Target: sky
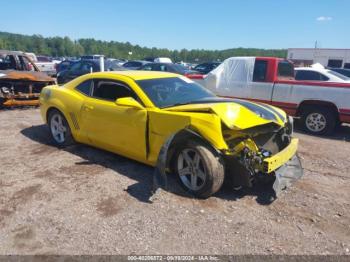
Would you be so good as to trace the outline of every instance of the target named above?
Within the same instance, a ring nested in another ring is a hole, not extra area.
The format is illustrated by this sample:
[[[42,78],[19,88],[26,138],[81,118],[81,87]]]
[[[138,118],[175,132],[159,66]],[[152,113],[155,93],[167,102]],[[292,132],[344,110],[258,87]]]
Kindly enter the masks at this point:
[[[73,39],[86,38],[92,38],[100,40],[128,42],[142,46],[175,49],[202,49],[219,50],[237,47],[275,49],[298,47],[314,47],[317,40],[318,47],[327,48],[350,48],[350,35],[349,31],[350,19],[350,0],[200,0],[49,0],[6,0],[1,2],[2,8],[0,26],[0,31],[25,34],[30,35],[39,34],[45,37],[58,36],[67,36]]]

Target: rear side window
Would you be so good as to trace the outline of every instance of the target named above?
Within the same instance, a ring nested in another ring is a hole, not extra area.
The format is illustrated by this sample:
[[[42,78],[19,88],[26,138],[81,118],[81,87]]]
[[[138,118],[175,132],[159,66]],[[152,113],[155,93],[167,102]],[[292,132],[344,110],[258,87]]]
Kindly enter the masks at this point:
[[[160,65],[161,64],[151,64],[152,71],[162,71]]]
[[[266,80],[267,66],[267,61],[261,60],[256,60],[255,63],[253,77],[253,81],[256,82],[264,82]]]
[[[324,75],[317,72],[306,70],[300,70],[296,71],[295,79],[297,80],[314,81],[328,81],[329,79],[328,77],[324,76]]]
[[[153,68],[149,65],[146,65],[142,67],[142,71],[143,70],[151,71],[152,69]]]
[[[128,62],[123,65],[125,67],[138,67],[142,66],[142,63],[140,62]]]
[[[137,98],[134,92],[127,86],[121,83],[116,82],[107,80],[95,80],[94,84],[93,97],[101,99],[110,101],[114,101],[119,98],[128,97],[132,97],[137,100]]]
[[[88,96],[90,96],[91,92],[92,85],[92,81],[90,80],[86,80],[88,81],[85,81],[78,85],[76,88],[78,91]]]
[[[287,61],[280,61],[278,64],[278,77],[281,78],[294,78],[294,66],[290,63]]]

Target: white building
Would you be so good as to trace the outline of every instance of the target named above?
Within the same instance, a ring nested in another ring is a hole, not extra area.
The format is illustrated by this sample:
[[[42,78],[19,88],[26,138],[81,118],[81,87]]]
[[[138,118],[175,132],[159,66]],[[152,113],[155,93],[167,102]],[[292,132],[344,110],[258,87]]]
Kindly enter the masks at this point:
[[[287,59],[292,61],[298,66],[308,66],[315,63],[319,63],[326,67],[331,67],[340,68],[342,67],[350,69],[350,49],[338,49],[316,48],[289,48],[288,50]]]

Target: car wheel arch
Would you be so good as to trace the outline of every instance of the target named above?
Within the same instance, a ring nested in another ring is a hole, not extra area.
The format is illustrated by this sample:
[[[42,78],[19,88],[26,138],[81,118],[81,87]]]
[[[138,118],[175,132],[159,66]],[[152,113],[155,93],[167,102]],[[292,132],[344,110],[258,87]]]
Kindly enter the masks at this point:
[[[169,164],[172,158],[174,152],[173,151],[179,143],[184,143],[184,142],[192,139],[197,140],[205,144],[213,150],[218,154],[220,154],[220,151],[200,134],[200,133],[193,128],[192,127],[188,127],[188,128],[183,129],[175,133],[168,148],[167,157],[167,167],[169,167]]]
[[[49,124],[49,116],[51,112],[56,111],[57,111],[63,115],[67,122],[74,138],[76,131],[77,131],[75,126],[73,122],[72,124],[72,119],[66,113],[65,115],[65,110],[63,110],[56,106],[51,106],[47,109],[46,114],[46,123]]]
[[[221,152],[216,148],[208,141],[198,132],[194,128],[190,126],[180,130],[170,135],[165,141],[162,146],[158,155],[157,162],[154,175],[154,188],[163,187],[167,187],[167,170],[170,168],[173,155],[174,155],[177,142],[178,143],[182,143],[182,141],[187,141],[187,139],[196,139],[204,143],[218,154]]]
[[[305,132],[310,133],[316,135],[329,135],[333,133],[338,125],[341,123],[340,120],[339,110],[335,104],[331,102],[319,100],[307,100],[302,102],[298,108],[297,115],[300,119],[300,123]],[[323,121],[319,122],[321,120],[313,119],[316,115],[322,116]],[[321,128],[323,129],[317,129],[317,127]],[[322,123],[324,125],[322,128]]]
[[[299,116],[300,116],[305,108],[314,106],[319,107],[325,107],[331,109],[334,113],[338,115],[339,114],[339,110],[337,106],[332,102],[323,100],[316,100],[310,99],[308,100],[304,100],[298,105],[296,115]]]
[[[67,120],[67,116],[64,114],[63,110],[62,110],[55,106],[52,106],[48,108],[46,112],[46,121],[48,124],[49,118],[49,116],[51,112],[56,111],[60,112]]]

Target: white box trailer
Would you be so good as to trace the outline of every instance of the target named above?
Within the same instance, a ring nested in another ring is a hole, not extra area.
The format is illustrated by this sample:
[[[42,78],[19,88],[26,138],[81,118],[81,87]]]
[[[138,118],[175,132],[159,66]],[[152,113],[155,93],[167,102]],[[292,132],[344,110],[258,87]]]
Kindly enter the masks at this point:
[[[287,59],[293,61],[296,66],[309,66],[315,63],[319,63],[326,67],[343,68],[350,68],[350,49],[338,49],[316,48],[289,48],[288,50]]]

